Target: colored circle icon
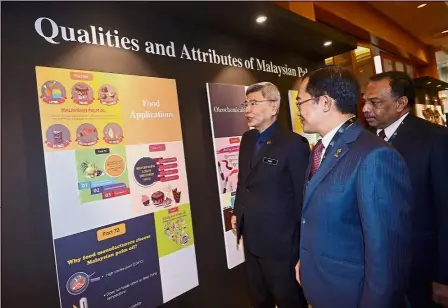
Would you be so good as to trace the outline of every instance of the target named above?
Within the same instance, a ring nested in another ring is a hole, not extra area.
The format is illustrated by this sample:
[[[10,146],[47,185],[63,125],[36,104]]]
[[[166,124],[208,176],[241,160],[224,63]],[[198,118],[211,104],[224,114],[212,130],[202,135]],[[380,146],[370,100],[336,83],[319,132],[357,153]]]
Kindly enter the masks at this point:
[[[122,175],[124,173],[125,169],[125,162],[123,158],[119,155],[115,154],[108,156],[105,161],[105,165],[104,169],[106,173],[107,174],[112,177],[118,177]]]
[[[155,160],[149,157],[144,157],[139,159],[136,163],[134,167],[134,177],[136,182],[143,187],[147,187],[153,185],[157,180],[159,175],[159,171],[158,166]]]

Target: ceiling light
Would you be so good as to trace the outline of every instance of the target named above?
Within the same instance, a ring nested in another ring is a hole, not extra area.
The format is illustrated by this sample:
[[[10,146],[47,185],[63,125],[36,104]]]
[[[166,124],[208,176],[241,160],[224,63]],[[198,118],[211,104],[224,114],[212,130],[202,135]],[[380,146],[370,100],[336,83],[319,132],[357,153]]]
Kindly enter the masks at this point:
[[[326,41],[324,44],[325,47],[327,47],[331,45],[332,45],[332,41]]]
[[[448,33],[448,29],[441,32],[443,34]]]
[[[423,3],[419,5],[418,4],[417,8],[422,8],[426,6],[428,4],[424,3]]]
[[[265,22],[267,19],[267,17],[263,15],[261,15],[256,18],[256,22],[260,24]]]
[[[428,85],[432,83],[431,82],[427,82]]]
[[[441,85],[437,85],[437,88],[441,87]]]

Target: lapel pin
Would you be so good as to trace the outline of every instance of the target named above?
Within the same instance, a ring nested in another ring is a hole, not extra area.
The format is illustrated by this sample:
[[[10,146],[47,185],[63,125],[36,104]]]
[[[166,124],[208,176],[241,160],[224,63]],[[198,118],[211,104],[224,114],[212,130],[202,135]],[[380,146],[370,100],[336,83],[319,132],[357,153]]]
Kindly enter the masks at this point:
[[[342,149],[338,149],[334,155],[334,157],[338,158],[340,153],[342,152]]]
[[[271,143],[270,139],[269,142],[268,140],[266,144],[270,145]]]

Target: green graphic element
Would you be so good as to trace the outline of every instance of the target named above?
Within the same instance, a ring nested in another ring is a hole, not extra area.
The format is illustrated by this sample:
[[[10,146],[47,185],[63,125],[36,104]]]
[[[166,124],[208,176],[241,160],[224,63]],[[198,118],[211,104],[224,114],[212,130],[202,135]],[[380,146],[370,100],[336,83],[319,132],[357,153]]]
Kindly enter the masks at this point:
[[[194,240],[190,207],[190,204],[186,204],[176,207],[156,212],[154,213],[159,258],[190,246],[194,244]]]
[[[127,165],[126,161],[125,148],[116,146],[109,148],[78,150],[75,151],[78,186],[80,202],[83,203],[112,198],[129,194],[129,185]]]

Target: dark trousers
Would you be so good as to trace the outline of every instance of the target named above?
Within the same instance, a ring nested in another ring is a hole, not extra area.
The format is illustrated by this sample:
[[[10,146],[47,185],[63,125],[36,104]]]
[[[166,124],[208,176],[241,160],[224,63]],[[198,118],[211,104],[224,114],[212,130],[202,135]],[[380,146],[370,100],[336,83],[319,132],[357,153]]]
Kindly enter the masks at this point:
[[[291,258],[275,258],[277,259],[261,258],[253,255],[245,249],[246,262],[245,263],[249,286],[250,293],[252,298],[254,308],[273,308],[277,305],[278,308],[306,308],[307,304],[302,289],[295,279],[294,260]]]

